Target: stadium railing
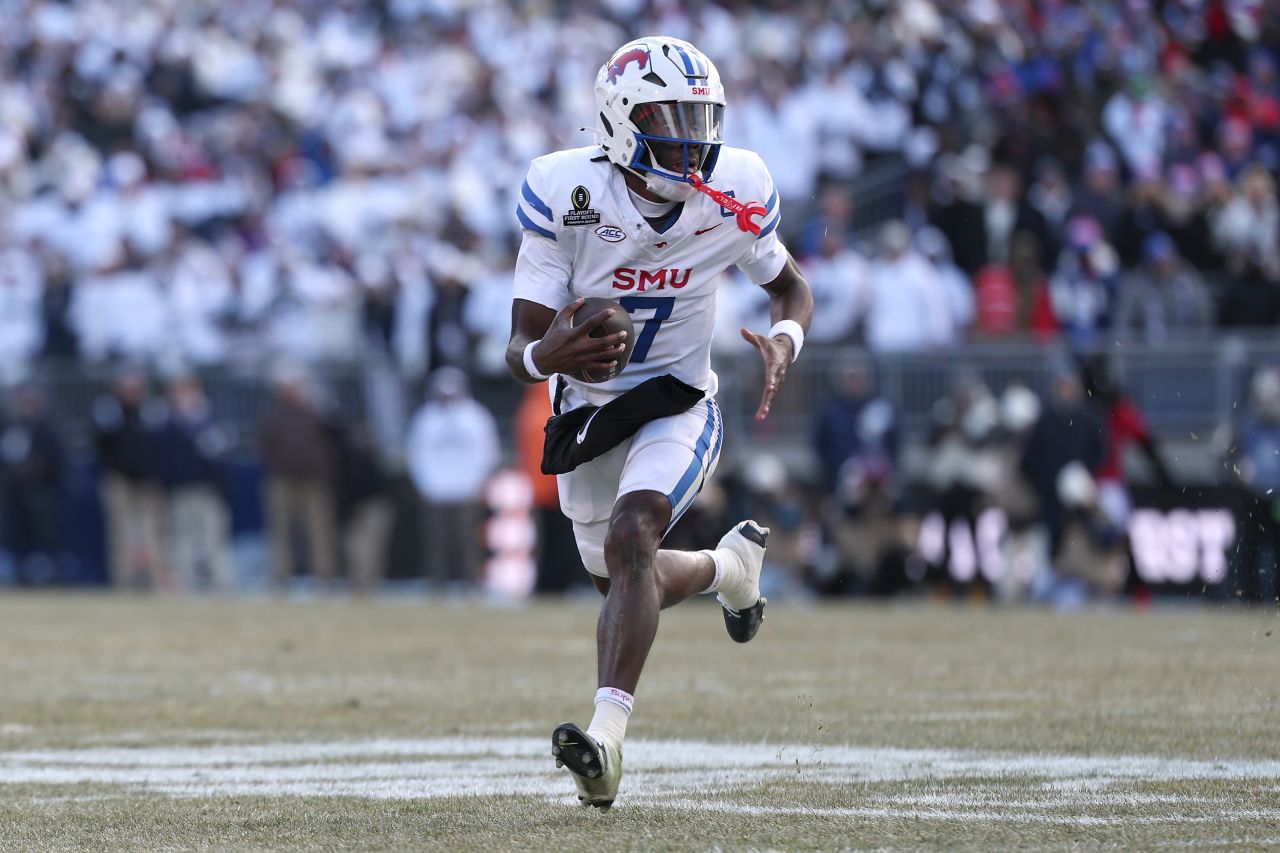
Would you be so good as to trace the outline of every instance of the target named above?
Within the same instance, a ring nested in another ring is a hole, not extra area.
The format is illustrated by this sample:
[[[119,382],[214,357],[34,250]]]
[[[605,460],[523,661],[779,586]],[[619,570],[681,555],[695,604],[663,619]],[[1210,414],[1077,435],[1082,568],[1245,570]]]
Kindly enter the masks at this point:
[[[1259,367],[1280,364],[1280,341],[1272,334],[1180,342],[1158,346],[1113,341],[1108,353],[1117,377],[1146,413],[1156,433],[1165,439],[1204,439],[1219,424],[1237,422],[1247,409],[1249,379]],[[936,352],[882,354],[872,356],[880,392],[895,405],[902,429],[909,439],[927,431],[935,402],[948,396],[960,379],[976,375],[997,395],[1013,382],[1021,382],[1045,397],[1056,372],[1075,363],[1071,355],[1061,347],[1026,342],[969,345]],[[767,421],[761,426],[752,419],[759,400],[761,367],[754,353],[739,359],[714,358],[720,381],[719,397],[729,430],[752,440],[770,440],[787,445],[806,444],[814,415],[831,392],[841,347],[810,343],[792,369]],[[93,401],[108,390],[112,369],[76,363],[42,363],[33,374],[49,391],[50,407],[73,446],[86,448],[91,440]],[[257,419],[271,396],[269,380],[260,373],[227,366],[200,371],[217,417],[233,429],[241,448],[252,448]],[[314,372],[328,399],[348,418],[368,416],[373,406],[369,365],[330,364],[316,366]],[[491,406],[505,430],[519,396],[519,387],[502,376],[477,380],[476,396]],[[404,389],[400,412],[409,415],[421,398],[421,381],[393,381]]]

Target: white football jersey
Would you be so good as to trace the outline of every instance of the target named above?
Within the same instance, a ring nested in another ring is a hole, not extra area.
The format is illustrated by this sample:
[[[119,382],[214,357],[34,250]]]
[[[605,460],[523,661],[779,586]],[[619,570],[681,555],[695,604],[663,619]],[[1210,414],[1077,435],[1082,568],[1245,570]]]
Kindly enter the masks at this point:
[[[568,384],[564,410],[586,402],[599,405],[652,377],[667,373],[714,396],[718,384],[710,363],[717,286],[725,269],[735,264],[757,285],[774,280],[784,267],[788,253],[776,235],[781,206],[769,172],[758,154],[723,145],[711,179],[715,188],[745,202],[760,202],[768,212],[755,220],[762,226],[759,236],[738,229],[734,215],[700,192],[684,203],[675,222],[662,234],[649,225],[633,204],[621,173],[593,146],[552,153],[534,160],[522,187],[516,213],[524,232],[516,267],[514,296],[559,310],[580,296],[615,298],[633,318],[636,340],[629,364],[608,382],[589,384],[563,377]]]

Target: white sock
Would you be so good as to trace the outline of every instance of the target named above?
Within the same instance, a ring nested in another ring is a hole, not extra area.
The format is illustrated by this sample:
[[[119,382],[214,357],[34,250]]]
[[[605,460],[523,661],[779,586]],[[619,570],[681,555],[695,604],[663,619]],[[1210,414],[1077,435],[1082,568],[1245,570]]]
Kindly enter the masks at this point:
[[[593,718],[587,730],[588,734],[600,742],[622,743],[634,700],[633,695],[616,688],[604,687],[597,690],[595,698],[595,709]]]
[[[733,599],[740,599],[749,592],[741,588],[747,583],[748,578],[740,557],[730,549],[718,549],[704,552],[711,555],[717,566],[715,579],[710,587],[705,592],[718,592],[718,600],[725,606],[736,611],[751,604],[735,603]]]
[[[731,565],[736,562],[718,550],[702,550],[697,553],[708,555],[714,563],[715,571],[712,583],[700,594],[707,594],[719,591],[724,582],[726,575],[726,565]]]

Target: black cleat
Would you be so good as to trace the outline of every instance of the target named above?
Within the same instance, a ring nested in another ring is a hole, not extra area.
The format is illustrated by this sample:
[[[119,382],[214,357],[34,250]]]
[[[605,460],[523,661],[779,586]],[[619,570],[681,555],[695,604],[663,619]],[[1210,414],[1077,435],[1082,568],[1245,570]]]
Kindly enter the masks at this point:
[[[584,805],[605,809],[610,808],[616,798],[621,777],[621,749],[602,745],[575,724],[566,722],[555,728],[552,737],[552,753],[558,767],[567,767],[572,773],[578,792],[579,801]]]
[[[740,611],[735,611],[722,604],[722,610],[727,631],[732,640],[738,643],[745,643],[750,641],[756,634],[764,618],[764,609],[768,599],[762,596],[754,606]]]

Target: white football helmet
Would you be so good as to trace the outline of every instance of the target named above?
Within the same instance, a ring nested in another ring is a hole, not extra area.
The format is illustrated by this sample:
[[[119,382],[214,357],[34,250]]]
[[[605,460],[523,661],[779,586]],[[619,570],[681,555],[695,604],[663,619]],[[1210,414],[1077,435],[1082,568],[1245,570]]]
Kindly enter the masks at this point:
[[[724,90],[716,67],[702,52],[687,42],[664,35],[637,39],[621,47],[599,71],[595,87],[597,138],[611,162],[644,178],[650,190],[673,200],[683,200],[694,192],[688,178],[697,172],[704,181],[709,180],[723,142]]]

